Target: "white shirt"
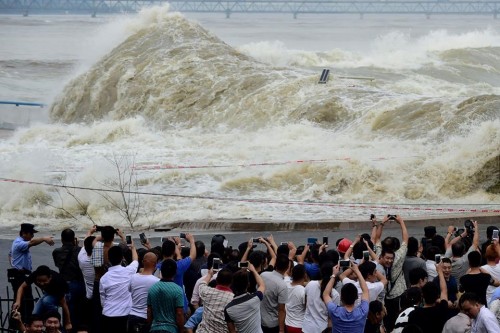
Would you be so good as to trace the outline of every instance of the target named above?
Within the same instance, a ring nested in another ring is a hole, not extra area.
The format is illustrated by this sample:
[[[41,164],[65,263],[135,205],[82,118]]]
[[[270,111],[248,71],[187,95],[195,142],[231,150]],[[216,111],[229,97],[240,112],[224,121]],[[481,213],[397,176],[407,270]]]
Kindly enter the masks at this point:
[[[379,295],[384,289],[384,284],[381,282],[370,282],[366,281],[369,293],[369,302],[379,299]],[[358,298],[356,301],[356,305],[359,305],[361,298],[362,294],[362,290],[358,281],[353,280],[346,277],[342,280],[342,284],[345,285],[348,283],[351,283],[355,285],[358,291]]]
[[[482,268],[491,275],[491,277],[495,279],[496,280],[500,280],[500,264],[496,264],[495,266],[485,265],[480,268]],[[493,286],[494,285],[490,285],[487,287],[486,294],[486,299],[489,303],[494,292],[497,287]]]
[[[109,267],[108,272],[104,274],[100,280],[100,295],[102,307],[103,307],[102,314],[108,317],[114,317],[127,316],[129,313],[132,306],[132,297],[129,289],[131,278],[136,272],[138,267],[138,261],[135,260],[126,267],[119,265]]]
[[[83,247],[78,254],[78,263],[83,275],[86,291],[86,299],[92,299],[93,290],[95,275],[95,271],[90,259]]]
[[[494,314],[488,309],[483,305],[480,310],[476,318],[472,320],[472,326],[471,333],[496,333],[500,332],[500,326]]]
[[[435,261],[433,260],[426,260],[426,266],[428,277],[428,281],[433,281],[435,277],[439,276],[438,275],[435,264]]]
[[[325,304],[321,296],[321,281],[310,281],[305,288],[305,293],[307,298],[306,303],[306,310],[303,323],[302,330],[305,333],[316,333],[321,332],[327,328],[328,322],[328,312]],[[339,305],[340,303],[340,296],[336,290],[332,288],[332,293],[331,295],[333,302]]]
[[[199,287],[201,283],[204,279],[207,274],[208,274],[208,270],[201,270],[202,277],[199,278],[196,282],[193,289],[192,297],[190,301],[191,304],[201,306],[202,302],[199,292]],[[211,280],[212,281],[216,279],[218,272],[213,275],[213,276]]]
[[[129,314],[132,315],[147,319],[147,300],[148,292],[151,286],[159,281],[160,279],[151,274],[147,275],[137,273],[132,276],[130,283],[130,289],[132,300],[132,306]]]
[[[298,328],[301,328],[303,321],[305,313],[305,290],[304,286],[300,285],[293,285],[295,286],[288,285],[288,299],[285,305],[286,313],[285,321],[285,325]]]

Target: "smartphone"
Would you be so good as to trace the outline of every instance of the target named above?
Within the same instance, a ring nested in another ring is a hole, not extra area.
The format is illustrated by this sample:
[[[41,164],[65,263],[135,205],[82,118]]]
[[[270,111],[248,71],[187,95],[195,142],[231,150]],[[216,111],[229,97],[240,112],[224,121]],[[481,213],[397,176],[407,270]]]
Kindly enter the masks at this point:
[[[255,243],[260,243],[260,239],[258,238],[253,238],[252,242]]]
[[[104,227],[96,225],[96,232],[100,232],[104,229],[102,228]]]
[[[440,254],[436,254],[435,257],[435,263],[438,264],[441,262],[441,256]]]
[[[342,268],[346,268],[350,267],[350,260],[340,260],[339,262],[339,266]]]
[[[160,241],[163,245],[163,242],[167,239],[165,237],[161,237],[160,240]]]
[[[307,238],[307,243],[310,247],[311,246],[317,243],[317,238]]]
[[[493,230],[492,237],[492,239],[494,239],[498,240],[499,238],[499,230]]]
[[[147,242],[147,237],[146,239],[145,233],[140,233],[139,235],[141,243],[144,244]]]
[[[220,270],[222,264],[220,258],[213,258],[213,263],[212,268],[215,272],[216,271]]]
[[[241,268],[248,268],[248,262],[238,262],[238,267]]]
[[[370,257],[370,255],[369,251],[363,251],[363,257],[364,261],[368,261]]]
[[[280,245],[284,245],[288,246],[288,242],[281,242]]]
[[[323,236],[323,244],[324,244],[328,245],[328,237],[327,236]]]
[[[229,247],[228,246],[228,241],[226,238],[223,242],[224,249],[225,248]]]
[[[132,243],[132,236],[130,235],[126,235],[126,241],[127,245],[133,244]]]
[[[370,215],[370,220],[373,220],[375,217],[375,215],[373,214]]]
[[[178,236],[182,239],[185,239],[186,238],[186,234],[184,233],[180,233],[180,236]]]
[[[387,219],[392,220],[396,220],[397,215],[392,215],[390,214],[386,216],[389,218]]]

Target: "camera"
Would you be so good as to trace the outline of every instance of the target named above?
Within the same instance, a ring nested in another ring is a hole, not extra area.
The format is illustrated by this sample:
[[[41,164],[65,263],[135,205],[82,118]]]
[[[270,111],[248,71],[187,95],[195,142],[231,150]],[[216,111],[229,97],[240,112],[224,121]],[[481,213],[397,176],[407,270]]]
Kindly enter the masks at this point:
[[[126,234],[126,241],[127,245],[131,245],[132,243],[132,237],[129,233],[127,236]]]
[[[213,262],[212,269],[215,271],[221,270],[220,269],[222,265],[222,263],[220,259],[220,258],[213,258]]]
[[[323,244],[329,245],[328,244],[328,237],[324,236],[323,237]]]
[[[472,237],[474,233],[474,228],[473,221],[469,219],[464,222],[464,227],[466,231],[467,229],[467,234]]]
[[[441,262],[441,256],[440,254],[436,254],[435,257],[435,263],[438,264]]]
[[[397,215],[393,215],[389,214],[387,216],[389,220],[396,220]]]
[[[350,260],[340,260],[339,263],[339,267],[342,268],[349,268],[350,266]]]
[[[178,236],[182,239],[185,239],[186,238],[186,234],[184,233],[180,233],[180,236]]]
[[[238,262],[238,268],[248,268],[248,262]]]

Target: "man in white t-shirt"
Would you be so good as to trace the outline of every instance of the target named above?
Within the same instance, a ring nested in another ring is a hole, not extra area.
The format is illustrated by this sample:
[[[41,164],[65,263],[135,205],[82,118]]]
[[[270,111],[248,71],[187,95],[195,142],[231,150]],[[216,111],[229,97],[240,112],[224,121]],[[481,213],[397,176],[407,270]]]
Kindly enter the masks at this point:
[[[306,269],[304,265],[298,264],[292,268],[292,280],[288,287],[288,299],[285,305],[286,313],[285,321],[286,333],[302,333],[302,329],[305,312],[306,302],[304,283],[307,277]]]
[[[387,280],[385,276],[379,272],[376,268],[376,264],[370,261],[366,261],[361,263],[358,267],[362,275],[366,282],[369,292],[369,302],[377,300],[380,294],[385,288],[387,284]],[[340,276],[340,278],[343,284],[344,285],[348,283],[353,283],[358,290],[358,297],[356,305],[359,305],[362,293],[360,285],[358,281],[348,278],[347,276],[351,275],[353,269],[349,268],[343,272]]]
[[[132,276],[130,284],[130,290],[132,298],[132,307],[129,313],[127,326],[128,328],[128,332],[138,333],[145,333],[149,332],[149,326],[147,322],[147,298],[150,287],[159,281],[159,278],[153,275],[156,269],[157,257],[153,252],[147,252],[142,260],[143,266],[143,271]]]

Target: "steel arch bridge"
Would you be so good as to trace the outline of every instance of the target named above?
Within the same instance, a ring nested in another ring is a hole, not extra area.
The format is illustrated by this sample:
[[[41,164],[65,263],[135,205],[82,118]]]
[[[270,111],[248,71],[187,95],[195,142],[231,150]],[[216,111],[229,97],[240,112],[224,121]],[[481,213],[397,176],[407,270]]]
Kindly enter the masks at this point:
[[[0,14],[43,14],[56,13],[89,14],[93,15],[100,14],[131,12],[136,12],[145,7],[169,3],[173,11],[203,13],[222,13],[229,18],[232,13],[287,13],[292,15],[296,18],[299,14],[355,14],[361,16],[368,14],[419,14],[427,16],[448,14],[459,15],[486,15],[496,18],[500,10],[500,1],[391,1],[373,1],[291,0],[231,0],[227,1],[215,0],[174,0],[170,1],[156,0],[0,0]]]

